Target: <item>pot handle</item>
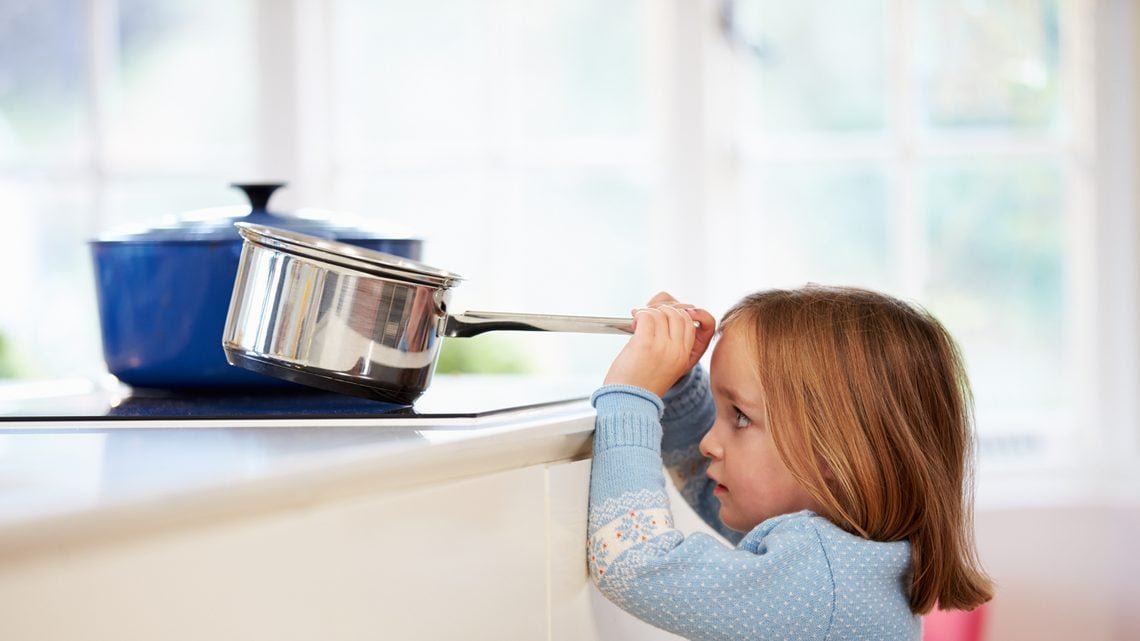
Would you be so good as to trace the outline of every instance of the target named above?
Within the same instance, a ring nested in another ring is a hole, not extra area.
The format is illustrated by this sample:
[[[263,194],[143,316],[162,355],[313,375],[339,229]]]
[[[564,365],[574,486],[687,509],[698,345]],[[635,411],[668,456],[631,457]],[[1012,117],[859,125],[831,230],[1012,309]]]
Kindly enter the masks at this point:
[[[632,318],[570,316],[562,315],[522,314],[478,311],[462,312],[448,316],[443,335],[449,337],[471,337],[490,331],[541,331],[616,334],[632,334]]]
[[[275,191],[287,185],[287,183],[280,182],[278,183],[232,183],[231,187],[238,189],[244,192],[251,205],[251,212],[248,216],[258,217],[261,216],[277,217],[268,210],[268,202]]]

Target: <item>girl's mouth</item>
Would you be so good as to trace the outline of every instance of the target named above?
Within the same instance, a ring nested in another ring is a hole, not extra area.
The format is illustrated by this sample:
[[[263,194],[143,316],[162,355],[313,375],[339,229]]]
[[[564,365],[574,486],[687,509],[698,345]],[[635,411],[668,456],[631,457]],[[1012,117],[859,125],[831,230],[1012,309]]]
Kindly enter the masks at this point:
[[[727,492],[727,487],[722,484],[717,483],[713,491],[713,496],[718,496]]]

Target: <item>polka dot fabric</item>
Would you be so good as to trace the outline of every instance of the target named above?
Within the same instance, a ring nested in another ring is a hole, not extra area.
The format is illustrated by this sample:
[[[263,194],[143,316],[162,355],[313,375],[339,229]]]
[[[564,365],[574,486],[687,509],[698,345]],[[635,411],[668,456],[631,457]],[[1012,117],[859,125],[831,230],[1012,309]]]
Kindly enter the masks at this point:
[[[598,415],[595,433],[587,553],[591,577],[608,599],[644,621],[692,640],[755,639],[917,641],[921,635],[920,619],[910,614],[905,589],[909,568],[909,545],[905,542],[883,543],[868,541],[845,532],[810,511],[769,518],[743,537],[726,529],[716,518],[718,505],[703,481],[703,469],[695,445],[711,423],[713,412],[705,375],[698,369],[662,400],[645,391],[625,386],[604,386],[592,397]],[[662,435],[669,469],[686,499],[711,526],[731,536],[735,549],[704,533],[687,536],[675,529],[664,485]]]

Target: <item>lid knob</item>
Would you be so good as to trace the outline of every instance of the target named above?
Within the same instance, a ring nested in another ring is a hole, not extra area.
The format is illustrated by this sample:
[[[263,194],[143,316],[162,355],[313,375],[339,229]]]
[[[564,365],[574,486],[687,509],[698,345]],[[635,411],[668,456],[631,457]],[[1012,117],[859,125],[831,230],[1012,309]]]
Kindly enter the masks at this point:
[[[276,190],[287,185],[287,183],[282,182],[280,183],[232,183],[230,186],[242,190],[250,201],[252,213],[261,212],[267,212],[268,201]]]

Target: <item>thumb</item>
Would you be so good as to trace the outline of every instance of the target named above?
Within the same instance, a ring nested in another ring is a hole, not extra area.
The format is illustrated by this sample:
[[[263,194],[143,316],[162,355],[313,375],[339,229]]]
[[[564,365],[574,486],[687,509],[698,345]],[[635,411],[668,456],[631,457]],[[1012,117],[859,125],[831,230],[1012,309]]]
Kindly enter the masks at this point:
[[[696,364],[706,351],[716,331],[716,320],[709,312],[703,309],[693,308],[686,310],[692,319],[700,325],[696,328],[693,346],[690,356],[690,367]]]

